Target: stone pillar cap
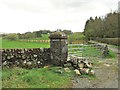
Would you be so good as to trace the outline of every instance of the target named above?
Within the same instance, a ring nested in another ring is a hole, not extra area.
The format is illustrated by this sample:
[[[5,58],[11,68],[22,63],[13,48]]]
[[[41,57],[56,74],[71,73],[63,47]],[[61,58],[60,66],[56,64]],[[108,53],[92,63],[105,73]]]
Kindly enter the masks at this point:
[[[67,39],[67,37],[65,33],[63,32],[56,32],[52,33],[49,37],[51,39]]]

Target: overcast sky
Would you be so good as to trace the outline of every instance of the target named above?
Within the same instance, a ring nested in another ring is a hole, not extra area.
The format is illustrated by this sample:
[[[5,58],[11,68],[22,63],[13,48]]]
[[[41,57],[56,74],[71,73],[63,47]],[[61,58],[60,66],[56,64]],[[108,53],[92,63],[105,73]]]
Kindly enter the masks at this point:
[[[86,20],[90,18],[92,15],[92,17],[99,16],[104,16],[112,10],[114,10],[113,11],[118,9],[118,1],[120,0],[0,0],[0,32],[11,33],[23,33],[29,31],[35,31],[43,29],[53,30],[60,29],[66,29],[71,30],[74,32],[79,32],[83,31]]]

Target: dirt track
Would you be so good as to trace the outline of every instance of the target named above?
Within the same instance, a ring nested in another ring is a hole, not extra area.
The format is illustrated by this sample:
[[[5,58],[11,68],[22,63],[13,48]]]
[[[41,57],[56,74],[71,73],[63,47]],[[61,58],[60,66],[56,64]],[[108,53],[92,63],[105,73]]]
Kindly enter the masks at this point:
[[[85,78],[81,78],[78,76],[74,78],[73,83],[73,87],[71,88],[118,88],[118,58],[114,59],[107,59],[103,60],[105,59],[101,60],[103,59],[99,59],[96,61],[101,63],[100,64],[95,66],[94,67],[95,72],[96,76],[94,79]],[[109,49],[110,49],[116,53],[117,53],[117,55],[119,50],[115,48],[109,47]]]
[[[96,76],[94,79],[85,78],[81,78],[78,76],[74,78],[73,83],[73,88],[118,88],[118,69],[117,60],[113,61],[114,60],[104,60],[106,61],[101,61],[101,64],[99,66],[95,66],[94,68]]]
[[[73,81],[73,87],[71,88],[118,88],[118,59],[120,55],[120,50],[116,48],[112,47],[109,45],[108,44],[108,49],[109,49],[116,53],[117,55],[118,53],[118,58],[114,59],[104,59],[106,60],[102,59],[96,59],[98,63],[99,62],[102,64],[94,66],[94,68],[96,76],[94,79],[84,78],[80,78],[80,76],[75,77]]]
[[[111,47],[112,46],[108,45],[108,49],[109,49],[118,54],[120,54],[120,49]]]
[[[71,88],[118,88],[118,59],[120,56],[120,50],[116,48],[114,48],[109,45],[108,44],[108,49],[109,49],[116,53],[117,55],[118,53],[118,58],[114,59],[105,59],[107,60],[101,59],[96,59],[98,63],[99,62],[102,64],[94,66],[94,68],[96,76],[95,78],[91,80],[92,79],[84,78],[80,78],[79,76],[74,78],[73,83],[73,87]]]
[[[117,67],[115,62],[113,63],[106,64],[106,62],[103,62],[101,65],[95,68],[96,77],[95,78],[91,80],[87,78],[80,78],[79,76],[74,78],[76,79],[73,81],[73,88],[117,88],[118,86],[118,70],[117,72],[118,68],[119,67]]]

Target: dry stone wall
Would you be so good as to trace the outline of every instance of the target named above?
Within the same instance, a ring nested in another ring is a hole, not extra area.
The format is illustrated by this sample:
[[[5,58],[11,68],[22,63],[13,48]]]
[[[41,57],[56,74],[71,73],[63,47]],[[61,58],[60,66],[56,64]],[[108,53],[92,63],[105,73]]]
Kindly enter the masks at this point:
[[[10,67],[15,66],[29,68],[35,68],[42,67],[48,64],[50,64],[51,61],[50,56],[50,48],[37,48],[33,49],[4,49],[0,50],[0,51],[2,54],[2,61],[3,67],[5,66]]]
[[[109,53],[108,46],[107,45],[99,44],[92,44],[90,45],[100,50],[101,51],[103,56],[106,57]]]
[[[0,53],[2,53],[2,65],[5,66],[10,67],[15,66],[29,68],[35,68],[42,67],[46,65],[51,64],[57,66],[63,66],[64,62],[67,61],[68,49],[68,45],[67,36],[62,32],[55,32],[51,34],[49,38],[50,38],[50,48],[43,48],[39,49],[41,48],[25,49],[4,49],[0,50]]]

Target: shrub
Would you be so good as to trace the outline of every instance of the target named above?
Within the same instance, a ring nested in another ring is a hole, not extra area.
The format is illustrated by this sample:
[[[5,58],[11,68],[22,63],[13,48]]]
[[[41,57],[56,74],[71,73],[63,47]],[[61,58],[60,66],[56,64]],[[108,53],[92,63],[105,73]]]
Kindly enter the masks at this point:
[[[96,38],[96,41],[109,44],[116,45],[120,45],[120,40],[117,38]]]
[[[18,39],[18,35],[13,33],[14,34],[9,34],[5,37],[8,39],[13,40],[17,40]]]

